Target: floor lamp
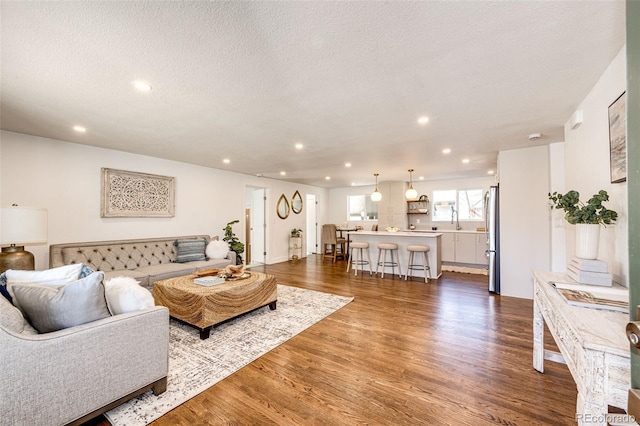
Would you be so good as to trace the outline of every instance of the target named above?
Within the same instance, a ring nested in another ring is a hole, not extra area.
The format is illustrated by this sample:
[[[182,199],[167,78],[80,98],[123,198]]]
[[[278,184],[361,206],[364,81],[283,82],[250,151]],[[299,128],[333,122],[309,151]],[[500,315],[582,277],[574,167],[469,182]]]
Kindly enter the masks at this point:
[[[31,244],[43,244],[47,242],[47,210],[40,208],[20,207],[14,204],[10,207],[0,209],[0,244],[3,245],[11,244],[7,247],[3,247],[0,256],[0,274],[9,269],[30,270],[35,270],[34,258],[33,254],[24,250],[24,245]]]

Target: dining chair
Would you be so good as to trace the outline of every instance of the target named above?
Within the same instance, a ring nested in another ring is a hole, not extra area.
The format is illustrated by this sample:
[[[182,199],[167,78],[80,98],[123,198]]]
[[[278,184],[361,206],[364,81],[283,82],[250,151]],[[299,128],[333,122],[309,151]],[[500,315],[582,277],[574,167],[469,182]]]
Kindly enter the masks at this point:
[[[337,228],[335,224],[323,224],[321,239],[323,262],[325,258],[330,258],[335,263],[338,256],[342,256],[344,259],[345,253],[345,247],[346,239],[337,237]],[[338,254],[338,248],[340,248],[340,252]]]

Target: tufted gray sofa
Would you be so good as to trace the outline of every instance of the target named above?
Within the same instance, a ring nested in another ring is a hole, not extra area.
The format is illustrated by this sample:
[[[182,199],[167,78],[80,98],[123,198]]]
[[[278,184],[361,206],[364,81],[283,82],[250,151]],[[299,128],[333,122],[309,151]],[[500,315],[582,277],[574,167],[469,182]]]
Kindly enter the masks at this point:
[[[235,264],[235,253],[230,250],[224,259],[212,259],[182,263],[175,263],[176,251],[174,243],[177,239],[204,238],[210,241],[209,235],[193,235],[189,236],[169,237],[147,239],[119,240],[54,244],[50,246],[49,255],[49,267],[55,267],[77,263],[83,263],[96,271],[103,271],[106,279],[116,276],[127,276],[135,278],[144,287],[151,290],[155,281],[171,278],[183,275],[187,275],[199,270],[214,268],[222,268],[230,264]],[[217,236],[212,239],[218,240]]]

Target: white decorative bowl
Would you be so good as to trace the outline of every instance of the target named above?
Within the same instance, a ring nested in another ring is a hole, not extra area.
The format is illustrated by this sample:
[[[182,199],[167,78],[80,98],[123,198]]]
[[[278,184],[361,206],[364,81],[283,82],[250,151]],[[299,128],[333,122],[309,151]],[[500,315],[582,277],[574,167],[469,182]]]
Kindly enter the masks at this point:
[[[418,212],[423,213],[427,213],[428,211],[428,209],[424,208],[420,208],[419,207]]]

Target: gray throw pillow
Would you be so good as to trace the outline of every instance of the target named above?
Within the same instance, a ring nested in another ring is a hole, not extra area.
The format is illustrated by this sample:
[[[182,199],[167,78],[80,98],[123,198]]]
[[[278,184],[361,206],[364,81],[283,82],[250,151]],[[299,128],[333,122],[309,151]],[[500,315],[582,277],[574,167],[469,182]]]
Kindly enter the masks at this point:
[[[37,332],[27,321],[20,310],[14,306],[7,300],[3,297],[0,297],[0,326],[18,334],[38,334]]]
[[[41,333],[46,333],[79,325],[111,316],[107,307],[104,288],[102,281],[105,275],[101,272],[96,272],[84,278],[62,286],[40,285],[28,285],[14,284],[12,288],[18,306],[33,327]]]
[[[191,239],[177,239],[174,243],[176,250],[176,257],[175,262],[182,263],[193,261],[197,261],[206,260],[205,252],[207,241],[203,238],[193,238]]]

